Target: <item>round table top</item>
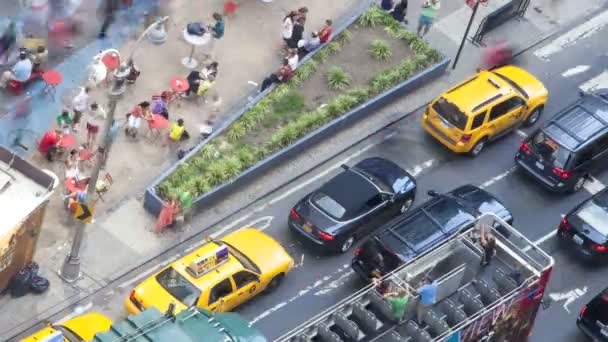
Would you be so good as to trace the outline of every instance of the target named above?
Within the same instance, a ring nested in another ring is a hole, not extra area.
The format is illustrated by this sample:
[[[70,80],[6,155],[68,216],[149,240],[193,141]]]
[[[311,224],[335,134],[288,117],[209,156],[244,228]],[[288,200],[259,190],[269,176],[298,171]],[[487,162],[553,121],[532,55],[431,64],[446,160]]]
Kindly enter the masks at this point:
[[[77,142],[75,137],[73,135],[69,134],[64,134],[59,145],[60,147],[65,148],[70,148],[75,146]]]
[[[151,128],[160,129],[164,129],[168,128],[170,124],[168,120],[166,118],[159,114],[154,114],[152,118],[149,123],[149,124]]]
[[[174,91],[179,92],[184,92],[188,90],[189,88],[189,84],[187,80],[185,78],[181,77],[175,77],[170,80],[170,86]]]
[[[61,73],[57,71],[53,70],[48,70],[43,73],[42,77],[45,82],[50,85],[57,85],[61,83],[63,79],[63,77]]]
[[[110,70],[114,70],[118,68],[120,64],[120,56],[118,55],[114,52],[111,52],[104,55],[101,60],[104,65]]]
[[[203,36],[192,35],[187,32],[187,29],[183,29],[183,36],[186,41],[190,44],[197,46],[205,45],[209,42],[211,38],[211,34],[208,32],[204,33]]]

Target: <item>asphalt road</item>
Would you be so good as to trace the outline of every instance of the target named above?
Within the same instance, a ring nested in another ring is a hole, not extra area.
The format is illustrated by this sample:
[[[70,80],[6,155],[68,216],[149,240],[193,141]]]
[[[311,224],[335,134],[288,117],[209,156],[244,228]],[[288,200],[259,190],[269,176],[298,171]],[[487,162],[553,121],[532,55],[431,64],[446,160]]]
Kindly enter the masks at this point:
[[[339,164],[346,163],[352,166],[356,161],[373,156],[381,156],[395,161],[416,176],[418,183],[417,205],[427,199],[426,190],[447,191],[463,184],[470,183],[483,187],[501,199],[512,210],[515,220],[514,226],[532,241],[543,241],[542,246],[555,257],[556,264],[548,292],[554,303],[546,310],[540,311],[531,341],[583,341],[575,326],[576,315],[584,303],[607,285],[608,271],[604,267],[590,268],[581,263],[564,248],[559,246],[551,235],[565,212],[608,183],[608,172],[593,175],[597,180],[578,193],[573,195],[559,196],[549,193],[514,169],[513,157],[521,139],[537,127],[519,131],[492,144],[476,159],[454,155],[445,149],[424,133],[419,124],[421,112],[416,112],[380,133],[358,144],[334,159],[286,185],[278,191],[220,224],[213,235],[218,236],[242,227],[252,226],[262,229],[280,242],[296,260],[297,266],[286,278],[281,287],[274,293],[258,297],[237,310],[272,340],[362,287],[349,267],[352,252],[341,255],[320,255],[302,246],[287,230],[286,222],[289,209],[301,198],[340,171]],[[558,111],[577,98],[580,84],[604,72],[608,60],[600,53],[608,47],[604,37],[608,36],[608,28],[603,28],[553,54],[549,61],[542,61],[530,50],[519,57],[517,64],[535,74],[548,87],[550,98],[540,123],[545,122]],[[173,250],[141,269],[127,276],[117,284],[69,315],[74,315],[85,309],[100,311],[113,319],[125,318],[122,302],[133,287],[147,275],[191,249],[189,244]],[[561,73],[578,66],[589,66],[582,72],[566,77]]]

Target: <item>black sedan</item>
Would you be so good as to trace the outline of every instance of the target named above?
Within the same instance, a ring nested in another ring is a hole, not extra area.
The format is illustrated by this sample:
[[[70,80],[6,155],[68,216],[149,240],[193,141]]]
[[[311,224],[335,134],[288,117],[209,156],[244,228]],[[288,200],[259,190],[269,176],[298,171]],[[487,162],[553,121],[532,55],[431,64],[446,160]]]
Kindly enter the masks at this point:
[[[608,256],[608,189],[604,189],[593,196],[576,207],[563,218],[558,228],[558,235],[563,241],[568,243],[585,258],[595,260]]]
[[[586,305],[582,308],[577,319],[577,325],[582,332],[594,341],[603,342],[608,342],[608,287],[596,296]]]
[[[315,191],[307,195],[294,206],[288,218],[288,226],[296,233],[318,247],[325,250],[345,252],[351,248],[355,240],[368,235],[384,223],[400,213],[404,213],[413,205],[416,189],[416,183],[413,177],[403,169],[391,161],[377,157],[362,160],[351,168],[342,164],[344,171],[330,180]]]

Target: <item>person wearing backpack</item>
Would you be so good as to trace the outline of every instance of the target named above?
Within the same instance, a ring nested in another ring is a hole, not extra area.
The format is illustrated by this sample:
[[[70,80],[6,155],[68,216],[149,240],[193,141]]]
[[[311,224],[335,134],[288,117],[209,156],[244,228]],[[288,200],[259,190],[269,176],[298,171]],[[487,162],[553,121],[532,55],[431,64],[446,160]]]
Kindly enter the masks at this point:
[[[290,67],[288,59],[284,59],[281,67],[277,71],[266,78],[263,82],[261,87],[260,92],[262,92],[274,83],[281,83],[288,82],[292,78],[294,74],[294,70]]]
[[[212,16],[216,23],[212,26],[209,26],[208,30],[211,32],[212,40],[210,49],[209,58],[214,58],[215,54],[215,49],[218,41],[223,38],[225,30],[225,24],[222,15],[216,12]]]

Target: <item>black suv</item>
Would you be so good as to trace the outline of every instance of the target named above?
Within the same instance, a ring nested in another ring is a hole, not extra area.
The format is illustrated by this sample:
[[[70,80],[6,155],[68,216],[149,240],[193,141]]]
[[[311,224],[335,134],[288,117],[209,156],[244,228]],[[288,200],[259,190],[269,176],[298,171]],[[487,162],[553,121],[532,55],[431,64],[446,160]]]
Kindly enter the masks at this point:
[[[571,245],[586,258],[598,260],[602,257],[608,256],[608,187],[580,204],[572,210],[563,218],[561,223],[558,228],[558,236],[565,242],[571,242]]]
[[[484,213],[493,213],[507,222],[512,224],[512,215],[499,200],[487,192],[473,185],[464,185],[445,194],[439,194],[433,191],[429,191],[431,199],[415,209],[404,215],[399,216],[380,228],[378,232],[357,248],[351,265],[361,278],[368,280],[372,272],[376,270],[383,274],[390,272],[433,246],[442,242],[452,236]]]
[[[597,92],[592,94],[583,94],[579,100],[558,114],[544,127],[538,130],[528,138],[521,142],[520,148],[515,157],[515,162],[525,172],[538,180],[549,189],[558,192],[575,192],[581,189],[585,181],[591,172],[608,165],[608,92]]]
[[[577,325],[582,332],[594,341],[603,342],[608,342],[608,287],[601,292],[601,293],[596,296],[586,305],[582,308],[577,319]]]

